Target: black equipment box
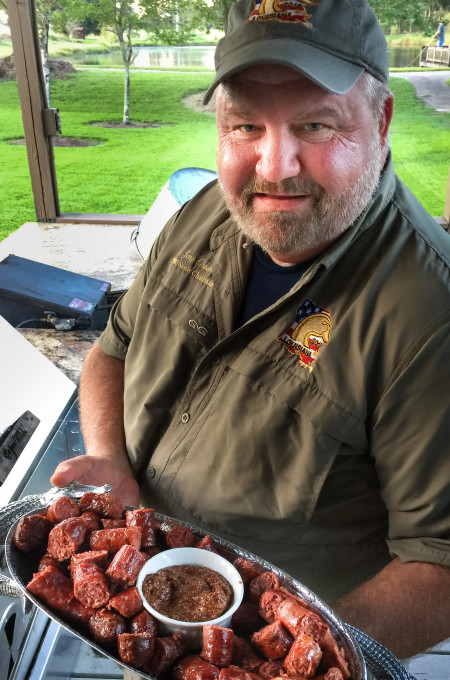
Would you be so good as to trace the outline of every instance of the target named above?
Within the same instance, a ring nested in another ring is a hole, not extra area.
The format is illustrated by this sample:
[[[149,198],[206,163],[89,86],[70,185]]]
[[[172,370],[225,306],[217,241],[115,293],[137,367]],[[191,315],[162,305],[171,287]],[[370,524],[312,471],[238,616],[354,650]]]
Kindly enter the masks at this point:
[[[53,326],[58,329],[68,330],[72,328],[79,329],[101,330],[105,328],[111,307],[110,294],[111,284],[103,281],[9,254],[0,264],[0,314],[14,327],[44,328]]]

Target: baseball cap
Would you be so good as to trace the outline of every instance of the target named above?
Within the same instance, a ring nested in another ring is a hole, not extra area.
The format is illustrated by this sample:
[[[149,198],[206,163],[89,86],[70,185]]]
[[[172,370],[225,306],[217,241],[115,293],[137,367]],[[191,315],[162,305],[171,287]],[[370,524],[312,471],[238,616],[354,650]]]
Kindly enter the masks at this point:
[[[377,18],[365,0],[237,0],[230,10],[226,34],[218,43],[215,53],[216,77],[204,96],[204,104],[209,101],[216,87],[237,72],[248,67],[266,63],[288,66],[298,70],[307,77],[328,91],[338,94],[344,94],[350,90],[364,70],[387,85],[389,72],[386,40]]]

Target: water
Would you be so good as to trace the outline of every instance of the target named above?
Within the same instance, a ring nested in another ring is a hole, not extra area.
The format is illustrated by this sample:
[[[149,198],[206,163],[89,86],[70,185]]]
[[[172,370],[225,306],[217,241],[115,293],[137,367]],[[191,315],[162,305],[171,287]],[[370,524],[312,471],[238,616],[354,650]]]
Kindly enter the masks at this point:
[[[410,46],[408,47],[393,47],[389,49],[388,56],[389,65],[391,68],[410,67],[420,67],[420,54],[421,50],[420,46]]]
[[[214,70],[214,58],[215,46],[194,46],[180,47],[143,47],[135,49],[136,56],[132,66],[140,68],[202,68],[208,70]],[[94,53],[90,54],[74,54],[67,58],[75,65],[82,64],[94,66],[123,66],[122,56],[120,50],[114,50],[105,54]]]
[[[214,70],[214,46],[172,46],[170,47],[147,47],[135,48],[136,56],[133,66],[140,68],[190,68]],[[105,54],[96,53],[88,54],[81,53],[72,55],[68,58],[74,65],[109,66],[123,67],[123,63],[120,50],[114,50]],[[398,67],[419,66],[420,46],[411,47],[395,47],[391,48],[388,55],[390,67]]]

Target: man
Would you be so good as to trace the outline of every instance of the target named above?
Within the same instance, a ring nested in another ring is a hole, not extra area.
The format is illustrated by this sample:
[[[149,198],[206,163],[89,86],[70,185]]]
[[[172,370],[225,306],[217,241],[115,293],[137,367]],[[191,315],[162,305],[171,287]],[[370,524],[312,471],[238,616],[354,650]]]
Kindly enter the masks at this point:
[[[443,18],[440,18],[438,28],[435,34],[434,33],[434,38],[436,38],[437,42],[437,47],[442,47],[444,46],[445,38],[445,24]]]
[[[238,0],[231,11],[228,31],[216,50],[216,77],[205,98],[217,90],[218,170],[220,181],[205,188],[166,225],[135,283],[114,308],[107,330],[87,358],[81,381],[81,415],[87,455],[61,464],[50,481],[59,486],[71,481],[110,482],[127,504],[141,503],[225,537],[285,569],[328,601],[345,620],[367,632],[404,659],[450,635],[448,609],[450,601],[449,422],[447,391],[450,367],[449,238],[394,175],[388,147],[388,131],[393,109],[384,36],[372,12],[363,0],[276,3],[268,13],[252,0]]]

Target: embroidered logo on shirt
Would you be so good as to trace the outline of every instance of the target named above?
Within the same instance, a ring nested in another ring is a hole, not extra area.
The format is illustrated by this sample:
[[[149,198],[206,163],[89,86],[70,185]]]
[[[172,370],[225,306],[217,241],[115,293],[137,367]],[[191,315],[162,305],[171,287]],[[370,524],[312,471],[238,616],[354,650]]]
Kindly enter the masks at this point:
[[[310,5],[317,6],[319,0],[255,0],[253,10],[246,22],[255,21],[269,21],[274,20],[292,22],[301,22],[309,27],[313,27],[308,20],[311,16],[306,9],[306,5]]]
[[[192,255],[190,249],[178,257],[172,257],[171,264],[181,269],[187,273],[193,278],[205,285],[211,288],[213,287],[212,274],[212,268],[203,257],[197,258]]]
[[[327,344],[329,341],[332,322],[329,310],[320,307],[309,300],[305,300],[302,305],[298,308],[294,323],[277,338],[285,347],[290,353],[298,355],[299,359],[299,364],[303,366],[311,373],[313,369],[313,363],[317,358],[319,351],[323,344]]]

